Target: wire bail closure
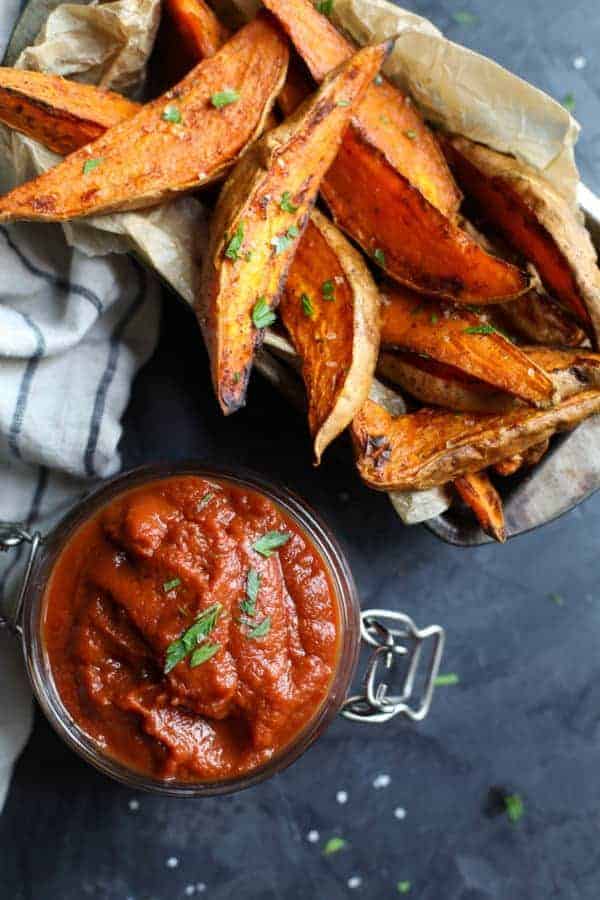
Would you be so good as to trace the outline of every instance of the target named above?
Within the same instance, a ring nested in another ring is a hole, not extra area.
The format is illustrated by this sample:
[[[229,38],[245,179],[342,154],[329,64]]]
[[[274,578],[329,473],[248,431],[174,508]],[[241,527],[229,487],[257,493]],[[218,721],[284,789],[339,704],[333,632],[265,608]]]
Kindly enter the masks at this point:
[[[410,617],[402,613],[384,609],[369,609],[361,612],[361,637],[364,642],[375,648],[369,658],[363,682],[363,693],[349,697],[342,706],[341,715],[350,720],[378,724],[383,723],[401,714],[414,721],[422,721],[429,713],[445,642],[445,631],[441,626],[433,625],[419,630]],[[430,638],[432,643],[424,685],[416,702],[411,704],[424,643]],[[400,668],[401,658],[407,658],[399,694],[390,694],[389,676]]]
[[[13,612],[12,619],[0,612],[0,629],[6,629],[17,635],[22,635],[22,630],[20,622],[24,598],[31,574],[35,557],[42,538],[39,532],[29,533],[21,523],[16,523],[0,521],[0,551],[3,552],[20,547],[26,543],[30,545],[29,552],[16,603]]]

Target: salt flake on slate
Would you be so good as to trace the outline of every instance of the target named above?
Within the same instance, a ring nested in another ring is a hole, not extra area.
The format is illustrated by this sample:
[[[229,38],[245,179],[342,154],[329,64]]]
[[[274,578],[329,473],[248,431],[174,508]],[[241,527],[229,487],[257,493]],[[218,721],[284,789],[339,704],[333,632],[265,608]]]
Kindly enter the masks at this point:
[[[382,789],[386,788],[390,785],[391,781],[391,777],[387,774],[380,774],[375,777],[372,784],[375,789]]]
[[[397,807],[394,811],[394,815],[396,819],[401,820],[405,819],[406,815],[406,810],[402,807]]]
[[[344,790],[339,790],[336,794],[336,801],[342,805],[348,802],[348,793]]]
[[[139,801],[135,799],[131,799],[128,803],[129,810],[133,812],[133,811],[137,811],[139,808]]]
[[[316,830],[310,830],[307,835],[307,838],[308,842],[313,843],[317,843],[319,840],[319,836],[320,838],[319,832]]]
[[[185,887],[185,888],[184,892],[186,896],[192,896],[196,893],[196,889],[194,884],[190,884]]]
[[[198,882],[197,884],[196,882],[196,890],[201,893],[205,891],[206,889],[206,884],[202,882]]]
[[[362,878],[359,876],[352,876],[348,879],[347,884],[350,889],[356,889],[362,886]]]
[[[573,60],[573,66],[576,70],[580,70],[584,69],[587,64],[587,58],[582,55],[577,55]]]
[[[169,857],[166,861],[166,867],[172,869],[176,868],[179,864],[179,859],[176,857]]]

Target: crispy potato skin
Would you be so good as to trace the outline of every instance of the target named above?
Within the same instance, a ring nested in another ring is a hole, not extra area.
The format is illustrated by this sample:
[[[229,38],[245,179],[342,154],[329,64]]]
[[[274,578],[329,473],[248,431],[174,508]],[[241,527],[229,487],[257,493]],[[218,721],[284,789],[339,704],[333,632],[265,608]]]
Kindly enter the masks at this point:
[[[101,90],[93,86],[82,84],[53,75],[9,68],[0,68],[0,122],[38,141],[56,153],[66,155],[100,137],[106,130],[135,115],[140,109],[139,105],[130,101],[116,93]]]
[[[422,298],[405,289],[390,285],[384,288],[385,301],[382,307],[381,344],[387,347],[396,347],[427,355],[438,361],[455,367],[471,376],[538,406],[550,405],[554,388],[549,378],[527,355],[498,332],[486,334],[470,333],[469,329],[486,326],[477,316],[468,310],[438,301]]]
[[[491,318],[492,322],[510,333],[528,342],[558,346],[575,347],[580,346],[587,338],[585,331],[580,327],[572,316],[546,294],[534,288],[509,303],[495,305],[486,311]]]
[[[471,509],[475,515],[483,531],[501,543],[506,542],[506,532],[502,502],[499,495],[485,471],[468,473],[458,478],[454,483],[455,489],[463,500]]]
[[[462,303],[495,303],[520,296],[529,286],[528,276],[513,265],[489,254],[454,223],[435,208],[355,129],[349,129],[336,159],[323,182],[322,193],[337,224],[360,244],[368,255],[377,261],[378,251],[383,253],[386,273],[399,282],[419,291],[450,298]]]
[[[176,88],[144,107],[132,118],[112,128],[97,140],[72,154],[49,172],[17,188],[0,200],[0,221],[19,219],[56,221],[109,212],[148,207],[214,180],[229,168],[261,130],[285,77],[289,53],[284,37],[267,15],[262,15],[235,34],[216,56],[199,64]],[[219,109],[211,104],[211,95],[229,86],[239,91],[240,100]],[[181,115],[181,125],[163,120],[165,108],[175,104]],[[93,170],[84,173],[85,163],[91,159],[102,160]]]
[[[196,308],[209,351],[213,381],[219,403],[226,414],[243,406],[255,347],[262,333],[253,325],[252,310],[260,297],[271,309],[277,305],[301,234],[305,228],[323,176],[335,156],[354,107],[377,72],[388,49],[388,45],[366,48],[344,63],[294,115],[255,144],[237,165],[222,190],[213,218],[208,252],[204,262],[201,294]],[[243,236],[234,259],[227,257],[228,244],[236,233]],[[281,204],[285,193],[289,203]]]
[[[520,453],[512,456],[494,465],[494,471],[503,476],[509,476],[513,474],[523,467],[531,467],[537,464],[545,454],[549,447],[549,438],[537,444]]]
[[[536,173],[518,164],[516,160],[460,137],[444,142],[444,148],[452,168],[465,192],[476,205],[480,215],[501,232],[505,240],[534,264],[547,291],[576,315],[588,329],[592,328],[597,341],[600,333],[600,282],[595,253],[587,232],[565,200]]]
[[[376,364],[379,344],[379,296],[370,274],[360,255],[323,215],[314,210],[288,273],[287,283],[280,302],[281,317],[294,346],[302,361],[302,375],[307,390],[309,427],[314,440],[315,459],[318,464],[325,449],[349,424],[367,398]],[[308,298],[312,313],[307,315],[302,298]]]
[[[370,84],[356,113],[355,123],[365,138],[386,157],[390,165],[404,176],[428,201],[445,215],[454,216],[461,202],[461,195],[451,176],[443,155],[435,138],[426,126],[411,101],[384,78],[380,84]],[[265,6],[277,17],[316,81],[320,83],[328,73],[349,58],[354,51],[353,45],[342,36],[326,17],[320,14],[309,0],[266,0]]]
[[[571,429],[583,419],[600,411],[600,390],[589,390],[565,400],[548,410],[520,408],[503,415],[457,415],[451,412],[424,408],[415,413],[393,417],[377,404],[367,401],[353,423],[352,432],[359,474],[370,487],[381,491],[424,489],[445,483],[467,473],[478,471],[545,440],[558,431]]]

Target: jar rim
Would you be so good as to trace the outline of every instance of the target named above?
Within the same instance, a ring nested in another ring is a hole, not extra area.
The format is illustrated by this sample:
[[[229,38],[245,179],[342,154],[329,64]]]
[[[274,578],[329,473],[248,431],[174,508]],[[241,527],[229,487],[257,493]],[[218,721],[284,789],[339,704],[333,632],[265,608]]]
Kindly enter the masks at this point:
[[[104,482],[80,499],[43,538],[24,597],[22,628],[23,651],[30,680],[35,696],[51,726],[72,750],[104,774],[133,788],[170,796],[194,797],[233,793],[262,782],[288,767],[302,755],[333,721],[344,702],[357,667],[360,638],[360,610],[356,586],[344,553],[329,527],[308,503],[294,492],[242,467],[212,465],[199,460],[158,463],[132,468]],[[280,507],[308,536],[327,569],[336,596],[339,615],[340,641],[337,663],[326,696],[309,720],[287,745],[281,748],[266,763],[239,776],[223,780],[194,782],[159,779],[137,771],[104,752],[70,715],[55,685],[43,638],[46,588],[60,554],[78,528],[112,499],[128,491],[152,482],[187,475],[194,475],[246,487],[263,495]]]

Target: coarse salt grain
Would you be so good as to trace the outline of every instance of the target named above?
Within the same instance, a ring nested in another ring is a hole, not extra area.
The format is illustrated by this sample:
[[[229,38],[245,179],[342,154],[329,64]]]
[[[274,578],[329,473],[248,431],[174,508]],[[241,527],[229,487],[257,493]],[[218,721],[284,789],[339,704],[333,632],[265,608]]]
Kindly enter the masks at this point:
[[[352,876],[348,879],[347,884],[350,889],[355,889],[359,888],[362,884],[362,878],[359,876]]]
[[[375,777],[372,784],[375,789],[380,789],[387,788],[391,782],[391,777],[387,774],[380,774]]]
[[[313,843],[317,843],[319,840],[319,832],[316,830],[310,830],[307,835],[307,838],[308,842]]]
[[[348,793],[344,790],[339,790],[336,794],[336,799],[338,803],[343,805],[343,804],[347,803],[348,799]]]
[[[406,810],[402,807],[397,807],[394,811],[394,815],[396,819],[401,820],[405,819],[406,815]]]
[[[201,893],[206,891],[206,884],[202,882],[198,882],[197,884],[196,882],[196,890]]]
[[[582,70],[587,64],[587,58],[581,55],[577,55],[573,60],[573,67],[577,70]]]
[[[174,857],[169,857],[166,861],[166,867],[172,869],[176,868],[179,864],[179,862],[178,858]]]
[[[131,799],[128,803],[129,810],[132,811],[137,811],[139,808],[139,801],[135,799]]]
[[[185,887],[185,888],[184,892],[186,896],[192,896],[196,893],[196,888],[194,884],[190,884]]]

